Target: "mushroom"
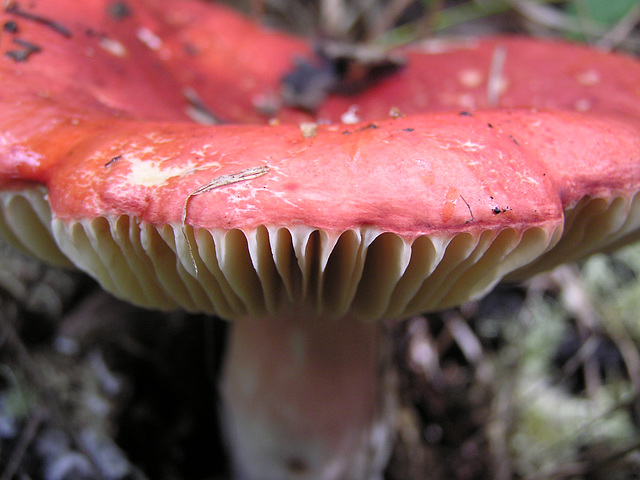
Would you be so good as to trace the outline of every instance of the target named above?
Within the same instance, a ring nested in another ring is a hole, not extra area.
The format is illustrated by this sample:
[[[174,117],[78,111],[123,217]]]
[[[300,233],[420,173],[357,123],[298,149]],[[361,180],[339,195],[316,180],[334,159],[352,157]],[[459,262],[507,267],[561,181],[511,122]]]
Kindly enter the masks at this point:
[[[379,479],[392,443],[393,382],[385,373],[382,322],[452,306],[483,295],[504,277],[522,278],[565,261],[634,240],[640,231],[640,121],[636,88],[639,66],[630,58],[599,53],[569,44],[505,38],[475,41],[436,56],[415,51],[416,63],[475,65],[475,54],[502,48],[568,59],[577,91],[589,95],[591,111],[584,112],[551,88],[557,71],[520,63],[517,76],[529,82],[500,92],[498,104],[468,112],[441,102],[437,112],[371,119],[349,126],[335,122],[308,129],[295,124],[202,126],[187,122],[181,88],[208,71],[173,72],[175,64],[186,61],[170,43],[189,34],[194,11],[207,24],[205,4],[142,1],[130,2],[132,14],[126,18],[109,18],[106,1],[80,5],[85,11],[62,7],[66,1],[36,3],[30,13],[71,28],[66,36],[45,21],[20,21],[20,35],[40,43],[42,50],[19,63],[4,55],[0,61],[0,232],[14,244],[46,260],[80,267],[116,296],[149,308],[204,312],[233,321],[222,381],[223,417],[237,476],[244,479]],[[460,73],[455,89],[445,77],[422,94],[442,98],[471,88],[473,99],[484,98],[472,74]],[[405,71],[375,87],[400,89],[412,74],[412,58]],[[351,99],[365,110],[368,92]],[[632,85],[609,97],[611,84]],[[609,78],[609,72],[632,72],[622,79]],[[263,32],[265,46],[275,34]],[[503,72],[514,72],[507,59]],[[571,64],[578,56],[588,63]],[[579,74],[593,72],[591,81]]]

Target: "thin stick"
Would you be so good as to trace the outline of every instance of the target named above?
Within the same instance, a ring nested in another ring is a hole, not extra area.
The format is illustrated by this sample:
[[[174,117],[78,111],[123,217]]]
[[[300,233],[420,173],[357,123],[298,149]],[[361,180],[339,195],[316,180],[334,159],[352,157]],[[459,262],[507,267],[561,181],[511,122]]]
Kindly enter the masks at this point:
[[[231,174],[223,175],[216,178],[210,182],[198,188],[190,193],[185,200],[183,208],[182,219],[182,232],[188,247],[191,260],[195,269],[196,277],[198,274],[198,270],[193,253],[191,244],[186,232],[186,221],[188,204],[192,197],[206,193],[214,189],[243,181],[254,179],[264,175],[270,171],[269,166],[259,166],[250,168]]]
[[[28,448],[33,441],[36,435],[38,429],[46,417],[46,409],[39,405],[34,414],[31,416],[10,455],[5,467],[0,476],[0,480],[10,480],[14,478],[21,465]]]
[[[470,219],[469,219],[464,223],[467,224],[471,222],[474,221],[474,216],[471,208],[469,204],[466,200],[461,194],[460,197],[463,201],[467,207],[469,211],[470,215]]]
[[[638,24],[640,21],[640,3],[635,3],[623,17],[607,32],[603,35],[601,39],[596,42],[596,46],[607,50],[611,50],[622,43],[629,35]]]
[[[499,99],[503,86],[502,84],[503,80],[502,76],[506,59],[507,52],[505,46],[498,46],[494,49],[487,86],[487,96],[489,105],[494,106],[498,106]]]

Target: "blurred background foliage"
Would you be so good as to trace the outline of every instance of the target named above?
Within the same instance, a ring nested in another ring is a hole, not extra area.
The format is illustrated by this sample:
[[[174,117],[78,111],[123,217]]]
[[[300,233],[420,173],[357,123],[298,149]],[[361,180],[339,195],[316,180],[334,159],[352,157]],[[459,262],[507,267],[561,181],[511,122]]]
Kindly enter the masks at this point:
[[[437,35],[489,33],[495,32],[526,33],[531,35],[561,37],[590,43],[605,49],[622,47],[636,52],[640,41],[635,27],[640,20],[640,2],[633,0],[481,0],[468,1],[448,0],[248,0],[235,1],[230,0],[229,3],[262,22],[300,34],[392,46],[404,44]]]

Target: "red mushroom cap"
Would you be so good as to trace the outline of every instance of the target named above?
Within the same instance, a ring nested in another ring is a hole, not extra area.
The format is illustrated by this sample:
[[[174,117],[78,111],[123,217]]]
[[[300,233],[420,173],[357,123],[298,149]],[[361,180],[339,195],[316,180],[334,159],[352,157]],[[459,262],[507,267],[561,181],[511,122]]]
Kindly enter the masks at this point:
[[[351,107],[357,107],[357,115],[362,121],[379,120],[388,116],[390,108],[407,115],[425,112],[471,110],[504,107],[536,108],[640,116],[638,80],[640,73],[640,64],[630,56],[602,52],[579,44],[521,37],[496,37],[481,39],[431,39],[394,50],[394,54],[407,60],[404,67],[356,95],[332,95],[312,115],[291,108],[262,112],[266,104],[277,102],[281,79],[292,70],[296,59],[314,60],[307,43],[298,38],[267,30],[220,7],[194,2],[167,0],[162,2],[139,1],[156,6],[148,9],[158,32],[168,53],[160,57],[180,80],[196,89],[203,100],[219,118],[234,122],[263,121],[273,114],[285,123],[312,119],[337,123]]]

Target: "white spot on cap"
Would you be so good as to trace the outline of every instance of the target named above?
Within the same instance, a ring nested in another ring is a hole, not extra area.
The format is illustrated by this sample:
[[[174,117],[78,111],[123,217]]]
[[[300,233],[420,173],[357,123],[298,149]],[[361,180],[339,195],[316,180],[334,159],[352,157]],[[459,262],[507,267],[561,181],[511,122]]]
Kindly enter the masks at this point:
[[[40,164],[40,162],[43,157],[39,154],[35,152],[29,150],[20,145],[12,145],[9,149],[9,156],[10,162],[21,165],[25,165],[33,168],[37,168]],[[4,144],[4,140],[0,144]]]
[[[342,123],[347,124],[354,124],[360,121],[361,119],[357,113],[359,108],[357,105],[351,105],[347,111],[341,115],[341,119]]]
[[[589,110],[592,108],[592,104],[591,100],[584,98],[576,101],[574,105],[575,110],[580,112],[584,112]]]
[[[140,27],[137,32],[137,38],[141,41],[149,48],[156,51],[162,47],[163,43],[161,39],[154,33],[146,27]]]
[[[593,69],[589,69],[579,73],[576,75],[576,79],[581,85],[586,86],[594,86],[601,82],[601,75],[597,70]]]
[[[127,55],[127,49],[123,44],[116,40],[106,37],[102,37],[99,42],[99,45],[105,50],[115,56],[121,58]]]
[[[304,138],[311,138],[316,136],[317,134],[318,128],[318,124],[314,122],[302,122],[299,126],[300,129]]]
[[[482,150],[486,147],[484,145],[475,143],[470,140],[468,140],[465,142],[460,144],[460,145],[464,150],[474,152],[481,150]]]
[[[127,177],[127,182],[132,185],[136,185],[148,187],[157,186],[163,184],[169,179],[177,176],[189,174],[194,169],[196,165],[191,163],[177,167],[162,167],[162,162],[153,160],[144,160],[126,154],[125,158],[129,163],[130,171]]]
[[[469,88],[475,88],[481,85],[484,79],[482,74],[479,70],[475,69],[463,69],[458,75],[458,80],[464,87]]]

